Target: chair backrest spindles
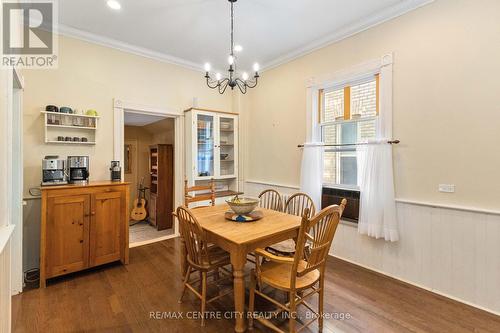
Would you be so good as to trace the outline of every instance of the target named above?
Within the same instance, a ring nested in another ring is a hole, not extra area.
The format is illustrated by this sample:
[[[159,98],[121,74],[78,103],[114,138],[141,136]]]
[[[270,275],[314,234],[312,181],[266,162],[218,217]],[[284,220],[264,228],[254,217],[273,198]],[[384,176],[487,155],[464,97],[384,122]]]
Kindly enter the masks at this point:
[[[192,264],[201,268],[208,262],[210,262],[208,248],[208,244],[205,238],[205,235],[200,225],[196,219],[191,213],[188,208],[181,206],[177,207],[177,215],[180,226],[180,233],[184,240],[188,256],[188,260]]]
[[[288,198],[286,202],[284,212],[290,214],[302,217],[307,207],[309,213],[307,217],[309,218],[315,215],[316,208],[313,201],[307,194],[303,193],[297,193]]]
[[[260,201],[259,205],[260,207],[272,210],[278,211],[282,211],[283,209],[283,201],[280,194],[276,191],[272,189],[268,189],[260,193],[258,197],[259,197]]]
[[[297,241],[297,244],[292,271],[292,285],[295,285],[295,278],[302,276],[318,268],[322,272],[323,272],[331,245],[338,225],[347,201],[343,199],[340,206],[334,205],[325,208],[312,218],[308,217],[309,213],[308,208],[305,209],[301,224]],[[306,266],[299,269],[299,264],[302,259],[306,262]],[[304,250],[307,244],[309,248],[306,255]]]

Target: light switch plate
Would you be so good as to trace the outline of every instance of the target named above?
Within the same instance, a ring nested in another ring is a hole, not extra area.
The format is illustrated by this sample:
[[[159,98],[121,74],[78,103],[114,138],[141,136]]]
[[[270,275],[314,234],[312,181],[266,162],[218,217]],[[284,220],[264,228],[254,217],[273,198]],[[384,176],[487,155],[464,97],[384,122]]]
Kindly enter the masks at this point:
[[[439,184],[439,192],[448,193],[454,193],[455,191],[455,185],[453,184]]]

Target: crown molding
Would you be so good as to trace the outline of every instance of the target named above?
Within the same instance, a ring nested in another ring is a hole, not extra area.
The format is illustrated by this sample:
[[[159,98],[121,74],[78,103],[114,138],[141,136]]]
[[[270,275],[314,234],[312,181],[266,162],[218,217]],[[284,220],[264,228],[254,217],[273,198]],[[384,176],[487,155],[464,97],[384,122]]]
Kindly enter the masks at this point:
[[[368,29],[405,14],[413,10],[431,3],[436,0],[407,0],[360,20],[348,25],[332,34],[308,44],[307,45],[275,59],[269,62],[262,64],[261,71],[262,72],[272,69],[332,44],[352,36]],[[203,64],[200,64],[164,53],[137,46],[114,39],[105,37],[62,24],[58,25],[58,34],[126,52],[162,62],[176,65],[199,72],[203,72]]]
[[[137,46],[114,39],[97,35],[92,33],[81,30],[65,25],[60,24],[58,27],[58,34],[103,46],[119,50],[125,52],[148,58],[162,62],[177,65],[194,71],[203,72],[203,64],[200,64],[149,49]]]
[[[429,4],[436,0],[408,0],[385,9],[373,15],[371,15],[346,26],[332,34],[308,44],[285,55],[279,57],[267,63],[263,64],[261,72],[272,69],[320,49],[345,39],[376,26],[405,14],[411,11]]]

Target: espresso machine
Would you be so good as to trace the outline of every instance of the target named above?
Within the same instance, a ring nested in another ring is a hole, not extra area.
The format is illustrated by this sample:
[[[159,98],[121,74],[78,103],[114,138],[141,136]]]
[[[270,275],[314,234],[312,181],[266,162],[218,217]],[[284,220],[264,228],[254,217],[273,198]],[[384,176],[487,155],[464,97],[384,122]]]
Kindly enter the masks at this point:
[[[88,182],[89,176],[89,156],[68,156],[67,161],[67,167],[68,171],[69,183],[75,184],[76,183],[80,183],[84,184]]]
[[[66,172],[65,167],[65,160],[59,158],[59,156],[46,156],[42,161],[42,181],[41,186],[56,185],[60,185],[67,184]]]

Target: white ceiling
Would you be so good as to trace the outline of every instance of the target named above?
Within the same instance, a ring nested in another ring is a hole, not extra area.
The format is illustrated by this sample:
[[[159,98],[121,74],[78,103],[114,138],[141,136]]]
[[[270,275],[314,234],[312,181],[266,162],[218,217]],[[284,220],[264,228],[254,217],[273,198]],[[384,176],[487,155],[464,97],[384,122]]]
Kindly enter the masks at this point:
[[[60,33],[74,36],[191,67],[202,68],[203,63],[211,62],[214,68],[227,68],[226,61],[229,50],[229,1],[222,0],[119,0],[122,6],[121,10],[115,11],[107,7],[106,0],[65,0],[59,2]],[[240,70],[251,70],[252,62],[259,62],[264,68],[273,66],[402,14],[432,1],[433,0],[240,0],[235,3],[235,41],[245,49],[239,55],[238,64]]]
[[[159,121],[165,119],[165,117],[143,114],[128,112],[124,112],[124,124],[128,126],[145,126]]]

